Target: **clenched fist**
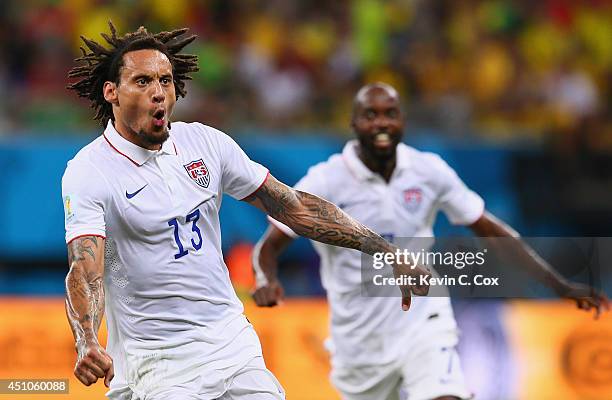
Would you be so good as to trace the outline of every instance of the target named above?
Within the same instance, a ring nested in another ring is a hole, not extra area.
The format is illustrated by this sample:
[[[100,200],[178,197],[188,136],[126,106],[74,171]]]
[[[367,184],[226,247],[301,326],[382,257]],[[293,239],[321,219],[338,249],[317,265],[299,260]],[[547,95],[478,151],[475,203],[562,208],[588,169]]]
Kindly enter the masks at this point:
[[[260,307],[272,307],[278,305],[282,300],[284,296],[284,290],[281,284],[278,280],[273,280],[258,288],[253,292],[252,296],[256,303]]]
[[[96,340],[86,340],[84,339],[77,342],[76,347],[78,355],[74,371],[75,376],[84,384],[88,386],[95,383],[100,378],[104,378],[104,383],[108,388],[110,383],[114,376],[113,362],[111,358]]]

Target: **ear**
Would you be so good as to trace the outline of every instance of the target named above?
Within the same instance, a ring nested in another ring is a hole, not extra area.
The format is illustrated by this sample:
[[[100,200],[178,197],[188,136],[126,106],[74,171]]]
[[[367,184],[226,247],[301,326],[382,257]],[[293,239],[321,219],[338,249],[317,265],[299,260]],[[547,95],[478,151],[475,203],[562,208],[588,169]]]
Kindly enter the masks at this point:
[[[118,100],[117,87],[116,83],[110,81],[106,81],[104,84],[103,89],[103,94],[106,101],[114,105],[118,105]]]

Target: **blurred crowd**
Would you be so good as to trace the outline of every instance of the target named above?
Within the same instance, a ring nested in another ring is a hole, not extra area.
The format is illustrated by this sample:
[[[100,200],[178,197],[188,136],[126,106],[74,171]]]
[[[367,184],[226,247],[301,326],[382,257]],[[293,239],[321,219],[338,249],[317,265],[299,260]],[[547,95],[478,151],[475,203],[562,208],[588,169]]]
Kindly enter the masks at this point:
[[[175,116],[181,119],[203,121],[227,130],[257,128],[276,131],[323,130],[347,134],[352,97],[362,83],[379,79],[395,85],[403,96],[410,128],[426,128],[441,134],[459,136],[474,134],[495,138],[552,138],[571,147],[612,148],[611,98],[612,94],[612,2],[605,0],[348,0],[340,1],[318,0],[118,0],[27,0],[0,2],[0,92],[0,135],[23,131],[56,132],[97,130],[87,104],[65,89],[67,72],[78,54],[79,34],[101,42],[100,32],[108,32],[107,21],[112,20],[122,34],[144,24],[151,32],[186,26],[199,37],[186,51],[199,55],[201,70],[188,85],[188,97],[179,101]]]

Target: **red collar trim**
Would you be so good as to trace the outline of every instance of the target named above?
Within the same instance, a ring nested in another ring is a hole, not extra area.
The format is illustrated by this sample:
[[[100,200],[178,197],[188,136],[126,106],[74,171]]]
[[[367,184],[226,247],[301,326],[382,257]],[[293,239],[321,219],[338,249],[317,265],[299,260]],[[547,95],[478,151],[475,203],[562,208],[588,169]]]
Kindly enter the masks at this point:
[[[103,136],[104,138],[111,147],[117,152],[125,157],[137,166],[140,166],[140,164],[139,164],[131,158],[117,149],[108,139],[103,132]]]

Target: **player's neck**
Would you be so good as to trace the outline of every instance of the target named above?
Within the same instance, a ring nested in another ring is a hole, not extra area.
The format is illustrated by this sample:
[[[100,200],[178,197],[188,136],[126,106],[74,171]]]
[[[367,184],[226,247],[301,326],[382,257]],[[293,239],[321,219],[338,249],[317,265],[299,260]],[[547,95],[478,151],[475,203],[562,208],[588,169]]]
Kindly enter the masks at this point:
[[[368,156],[365,152],[361,151],[359,153],[359,157],[366,167],[373,172],[378,174],[382,176],[384,180],[388,183],[396,166],[396,154],[394,154],[389,158],[382,159]]]

